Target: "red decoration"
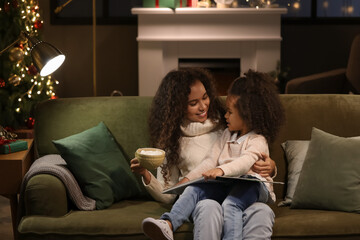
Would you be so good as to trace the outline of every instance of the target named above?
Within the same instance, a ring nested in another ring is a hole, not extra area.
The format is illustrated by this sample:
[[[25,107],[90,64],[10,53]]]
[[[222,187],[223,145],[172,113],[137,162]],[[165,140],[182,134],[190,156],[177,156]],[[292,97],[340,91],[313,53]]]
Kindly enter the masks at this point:
[[[35,119],[31,117],[30,116],[26,122],[26,126],[30,129],[33,129],[34,128],[35,120]]]
[[[52,98],[50,99],[57,99],[58,97],[54,95],[50,97]]]
[[[14,139],[12,140],[6,139],[2,139],[1,137],[0,142],[0,147],[2,145],[6,145],[17,140]]]
[[[14,129],[11,127],[8,126],[3,128],[8,132],[14,132]]]
[[[0,87],[5,87],[5,83],[4,79],[0,78]]]
[[[29,75],[33,75],[33,76],[37,74],[38,72],[38,71],[34,65],[30,65],[28,68],[28,73]]]
[[[40,20],[36,20],[38,21],[35,21],[34,26],[36,29],[41,29],[43,24]]]
[[[187,0],[187,5],[188,7],[192,7],[192,0]]]
[[[155,7],[158,8],[159,8],[159,0],[156,0],[155,3]]]

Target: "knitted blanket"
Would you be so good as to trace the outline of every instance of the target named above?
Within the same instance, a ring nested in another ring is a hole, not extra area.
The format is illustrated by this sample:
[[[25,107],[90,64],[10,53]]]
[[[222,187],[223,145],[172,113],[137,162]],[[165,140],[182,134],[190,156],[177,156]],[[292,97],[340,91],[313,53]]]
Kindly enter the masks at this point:
[[[95,200],[88,197],[84,196],[74,176],[66,166],[67,165],[64,159],[59,155],[54,154],[50,155],[46,155],[42,157],[37,159],[31,166],[29,170],[25,175],[21,186],[20,199],[20,203],[22,202],[22,198],[27,184],[30,178],[36,175],[41,174],[49,174],[53,175],[57,177],[62,181],[66,188],[70,198],[74,203],[78,209],[83,210],[95,210]]]

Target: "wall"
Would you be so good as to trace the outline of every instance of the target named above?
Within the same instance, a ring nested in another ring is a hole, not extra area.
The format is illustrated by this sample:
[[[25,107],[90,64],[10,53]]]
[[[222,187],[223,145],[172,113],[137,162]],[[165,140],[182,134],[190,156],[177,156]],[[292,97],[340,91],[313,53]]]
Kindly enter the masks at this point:
[[[292,78],[298,77],[329,70],[346,67],[352,41],[356,34],[360,34],[360,24],[355,24],[343,25],[337,24],[327,25],[323,24],[313,25],[305,25],[283,24],[282,27],[282,35],[283,39],[282,44],[282,66],[284,69],[289,68],[289,77]]]
[[[281,56],[283,68],[289,68],[289,78],[294,78],[346,66],[352,39],[360,30],[360,24],[338,25],[305,25],[283,24],[282,29],[282,52]],[[44,20],[43,39],[55,45],[65,53],[67,58],[63,66],[53,75],[60,83],[57,88],[57,96],[62,97],[84,97],[93,95],[92,84],[92,27],[88,25],[50,25],[49,0],[39,0],[40,6]],[[137,25],[97,25],[97,78],[98,86],[97,91],[99,96],[108,96],[115,89],[122,91],[126,96],[138,95],[138,69],[137,30]]]
[[[43,29],[42,39],[52,44],[58,48],[67,56],[63,66],[52,75],[61,83],[57,87],[57,95],[60,97],[78,97],[93,96],[92,43],[92,25],[50,25],[50,0],[39,0],[39,4],[44,22]],[[96,37],[97,49],[97,96],[109,96],[114,89],[119,90],[125,95],[138,95],[137,52],[137,44],[136,40],[137,32],[137,25],[98,25],[96,28],[97,33]]]

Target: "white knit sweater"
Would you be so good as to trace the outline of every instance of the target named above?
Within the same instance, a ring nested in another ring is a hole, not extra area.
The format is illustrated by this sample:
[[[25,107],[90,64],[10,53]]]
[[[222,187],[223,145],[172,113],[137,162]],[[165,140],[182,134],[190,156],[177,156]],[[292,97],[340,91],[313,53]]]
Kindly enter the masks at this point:
[[[168,182],[165,186],[165,181],[161,172],[161,168],[157,168],[157,178],[151,174],[151,180],[149,184],[144,186],[152,197],[157,201],[165,203],[173,203],[175,199],[176,195],[170,194],[162,194],[162,191],[166,188],[170,187],[177,183],[192,170],[198,165],[199,165],[206,155],[211,149],[213,145],[222,134],[223,130],[218,128],[216,124],[213,124],[208,118],[204,123],[196,122],[186,122],[181,127],[184,136],[181,138],[180,145],[180,163],[178,166],[174,166],[169,172]]]

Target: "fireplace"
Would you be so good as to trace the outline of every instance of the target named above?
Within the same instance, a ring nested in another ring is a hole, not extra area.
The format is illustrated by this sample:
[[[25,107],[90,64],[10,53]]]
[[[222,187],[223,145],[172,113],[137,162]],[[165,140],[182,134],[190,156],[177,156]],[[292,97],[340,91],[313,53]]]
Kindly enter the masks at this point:
[[[216,87],[218,91],[218,94],[223,96],[227,95],[227,90],[233,80],[239,76],[240,76],[240,59],[236,58],[232,59],[210,59],[188,58],[179,58],[178,69],[185,68],[193,68],[195,67],[200,68],[204,68],[208,70],[214,75]]]
[[[266,72],[274,71],[280,59],[281,25],[281,14],[287,13],[285,8],[229,8],[225,9],[209,8],[178,8],[174,10],[167,8],[133,8],[132,13],[138,15],[138,30],[139,84],[139,96],[153,96],[166,73],[188,62],[195,62],[200,59],[206,59],[214,61],[221,65],[220,59],[236,59],[240,62],[238,71],[244,72],[250,69]],[[220,94],[224,94],[228,85],[227,81],[232,80],[239,75],[234,73],[231,77],[218,75],[216,79],[220,79],[218,84],[222,89]],[[217,74],[215,70],[222,68],[218,66],[211,70]]]

